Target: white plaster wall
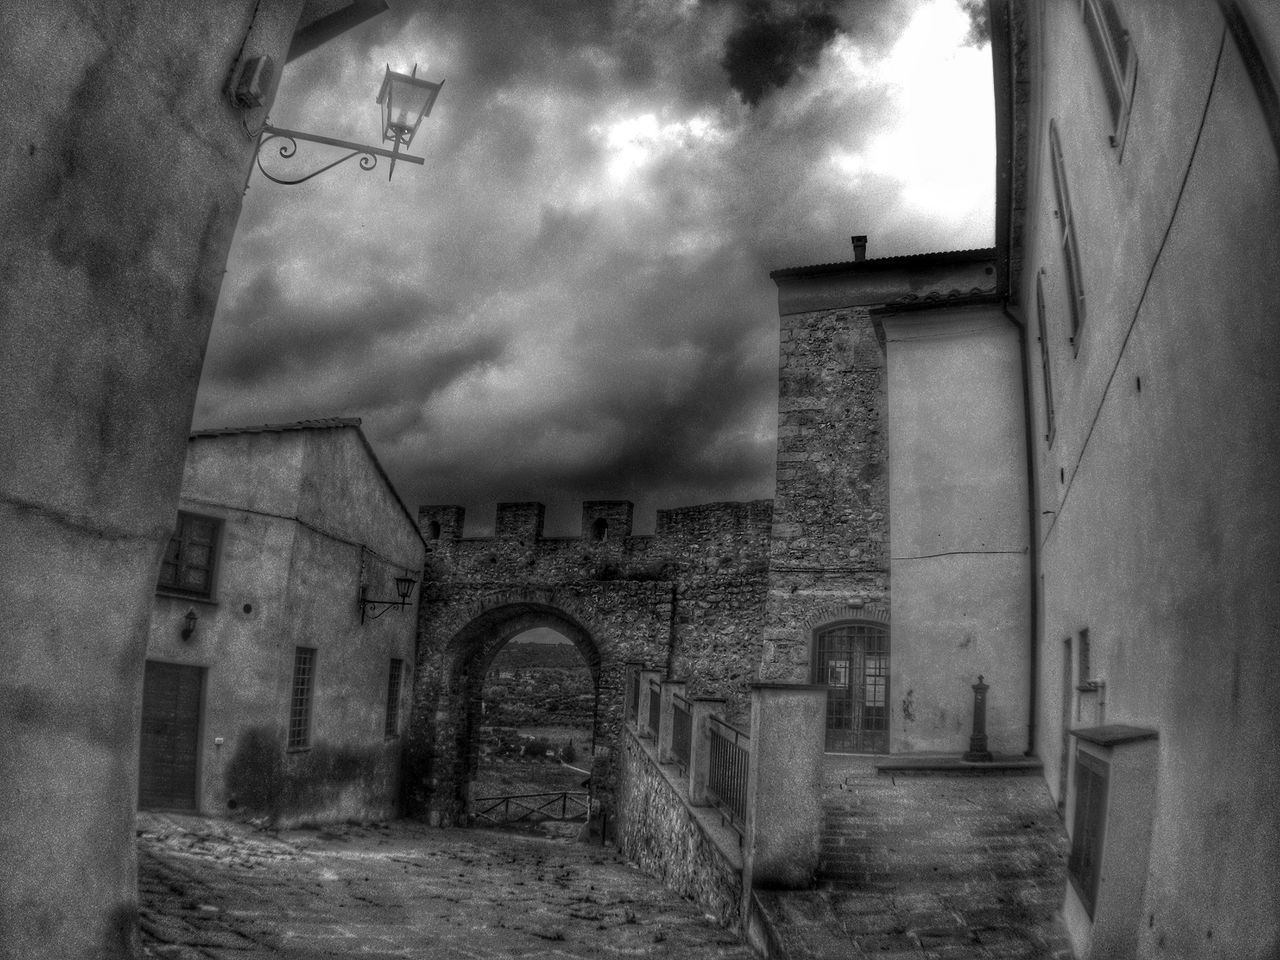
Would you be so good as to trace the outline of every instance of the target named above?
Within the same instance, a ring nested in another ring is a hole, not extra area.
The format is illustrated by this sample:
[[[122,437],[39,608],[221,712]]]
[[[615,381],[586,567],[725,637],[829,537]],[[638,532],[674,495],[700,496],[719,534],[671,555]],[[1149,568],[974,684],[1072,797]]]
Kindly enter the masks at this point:
[[[1043,142],[1048,116],[1060,117],[1090,307],[1078,357],[1065,348],[1063,286],[1046,153],[1033,178],[1023,305],[1034,310],[1034,273],[1044,267],[1051,339],[1058,432],[1053,447],[1038,443],[1045,605],[1040,664],[1040,747],[1052,791],[1059,793],[1062,638],[1089,629],[1093,674],[1106,679],[1105,718],[1159,729],[1156,813],[1138,943],[1139,957],[1273,957],[1280,948],[1280,809],[1273,788],[1280,779],[1277,626],[1280,621],[1280,455],[1278,366],[1280,167],[1245,69],[1215,4],[1135,2],[1123,12],[1139,53],[1139,79],[1128,142],[1122,157],[1105,144],[1101,97],[1075,4],[1045,4],[1041,109],[1033,115],[1033,134]],[[1253,5],[1272,63],[1276,63],[1276,12]],[[1037,418],[1044,413],[1037,344],[1030,342]],[[1089,695],[1084,723],[1098,718],[1097,699]]]
[[[972,731],[973,685],[981,674],[988,685],[988,738],[991,751],[1018,755],[1027,749],[1030,619],[1027,500],[1023,406],[1017,329],[995,306],[905,313],[883,320],[887,351],[891,573],[891,750],[964,752]]]

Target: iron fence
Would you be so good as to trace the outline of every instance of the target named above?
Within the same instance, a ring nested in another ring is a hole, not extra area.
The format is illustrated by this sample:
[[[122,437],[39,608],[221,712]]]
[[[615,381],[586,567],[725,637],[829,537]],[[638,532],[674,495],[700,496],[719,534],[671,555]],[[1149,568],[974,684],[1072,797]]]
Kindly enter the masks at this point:
[[[672,736],[671,751],[682,776],[688,773],[691,751],[691,736],[692,728],[690,702],[680,694],[672,694]]]
[[[709,742],[709,763],[707,789],[708,797],[739,834],[744,833],[749,766],[749,735],[714,716],[709,718],[708,726]]]

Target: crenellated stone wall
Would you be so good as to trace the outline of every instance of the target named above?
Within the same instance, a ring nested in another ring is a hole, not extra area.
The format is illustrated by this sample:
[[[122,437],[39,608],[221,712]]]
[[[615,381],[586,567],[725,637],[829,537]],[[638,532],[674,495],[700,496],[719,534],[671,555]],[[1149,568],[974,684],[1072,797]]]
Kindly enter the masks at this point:
[[[407,809],[445,824],[465,819],[467,792],[476,764],[474,729],[479,721],[480,688],[491,659],[508,640],[527,629],[550,626],[574,642],[597,680],[596,793],[609,803],[616,770],[613,752],[621,726],[623,664],[630,661],[689,681],[689,695],[724,697],[730,717],[745,719],[749,710],[749,690],[759,658],[772,502],[717,503],[659,511],[654,535],[632,535],[632,505],[626,501],[590,501],[583,505],[581,537],[542,537],[544,509],[540,503],[499,503],[494,537],[463,538],[464,510],[456,506],[423,506],[418,519],[428,547],[421,601],[414,719],[408,744]]]

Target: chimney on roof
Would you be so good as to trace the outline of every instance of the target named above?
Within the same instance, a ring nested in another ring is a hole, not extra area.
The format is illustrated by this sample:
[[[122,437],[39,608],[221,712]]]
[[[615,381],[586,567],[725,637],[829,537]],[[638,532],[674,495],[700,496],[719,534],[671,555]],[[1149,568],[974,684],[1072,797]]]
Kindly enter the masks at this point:
[[[851,237],[854,254],[854,262],[864,261],[866,257],[867,235],[855,235]]]

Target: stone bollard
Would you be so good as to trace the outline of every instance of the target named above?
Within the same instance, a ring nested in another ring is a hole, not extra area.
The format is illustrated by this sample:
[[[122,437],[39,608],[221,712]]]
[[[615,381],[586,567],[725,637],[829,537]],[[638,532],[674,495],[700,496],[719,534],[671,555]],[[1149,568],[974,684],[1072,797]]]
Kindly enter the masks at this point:
[[[641,737],[656,738],[658,731],[650,728],[650,700],[652,696],[651,688],[653,680],[661,680],[662,671],[641,669],[639,673],[640,691],[638,714],[636,721],[636,729]]]
[[[818,865],[822,824],[822,782],[827,686],[815,684],[759,683],[752,685],[751,737],[744,866],[744,897],[754,888],[789,889],[808,888]]]
[[[986,731],[986,693],[989,688],[983,681],[983,676],[979,675],[978,683],[971,686],[974,692],[973,732],[970,739],[969,749],[961,759],[971,762],[989,762],[993,760],[993,756],[988,749]]]
[[[676,760],[672,751],[673,729],[673,697],[677,694],[684,696],[687,688],[687,681],[668,680],[662,683],[660,708],[660,722],[657,734],[657,750],[659,763],[671,763]]]
[[[708,718],[713,715],[722,715],[727,701],[723,699],[709,698],[696,698],[691,701],[691,736],[690,740],[689,783],[688,787],[691,806],[707,806],[709,802],[707,796],[707,783],[709,768],[709,743]]]

